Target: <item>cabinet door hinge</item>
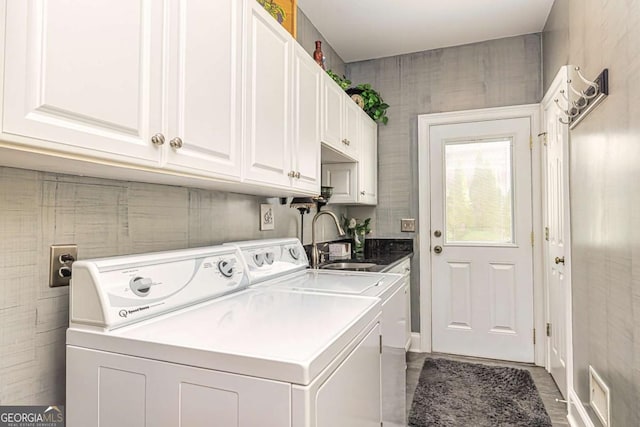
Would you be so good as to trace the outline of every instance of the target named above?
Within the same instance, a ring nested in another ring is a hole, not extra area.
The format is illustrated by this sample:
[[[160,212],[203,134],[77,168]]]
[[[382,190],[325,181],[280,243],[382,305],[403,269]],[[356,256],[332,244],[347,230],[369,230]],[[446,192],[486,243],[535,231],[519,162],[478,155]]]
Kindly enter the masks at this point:
[[[549,241],[549,236],[550,230],[549,232],[549,227],[545,227],[545,240],[548,241]]]
[[[535,346],[536,342],[536,330],[534,327],[533,332],[533,343]]]
[[[531,134],[530,136],[530,150],[534,149],[533,148],[533,138]]]
[[[547,323],[546,326],[546,336],[549,337],[551,336],[551,323]]]
[[[530,235],[531,244],[532,248],[534,245],[534,233],[535,232],[531,231],[531,237]]]

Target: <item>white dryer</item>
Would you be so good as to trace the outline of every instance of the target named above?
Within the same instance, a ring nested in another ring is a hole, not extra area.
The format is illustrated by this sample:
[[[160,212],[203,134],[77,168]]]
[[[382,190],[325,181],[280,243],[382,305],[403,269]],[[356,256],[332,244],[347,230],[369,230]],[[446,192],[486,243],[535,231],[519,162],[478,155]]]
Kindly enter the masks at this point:
[[[372,297],[285,292],[267,289],[247,289],[246,271],[239,252],[233,247],[226,246],[110,258],[75,262],[70,295],[70,326],[67,332],[67,425],[71,427],[211,426],[376,427],[380,426],[380,301]]]
[[[297,238],[271,239],[227,243],[238,248],[242,254],[251,289],[264,289],[358,296],[371,296],[380,298],[382,305],[382,316],[381,320],[383,353],[382,358],[382,413],[385,426],[406,426],[406,331],[407,314],[405,289],[402,275],[396,274],[309,269],[308,260],[303,247]]]

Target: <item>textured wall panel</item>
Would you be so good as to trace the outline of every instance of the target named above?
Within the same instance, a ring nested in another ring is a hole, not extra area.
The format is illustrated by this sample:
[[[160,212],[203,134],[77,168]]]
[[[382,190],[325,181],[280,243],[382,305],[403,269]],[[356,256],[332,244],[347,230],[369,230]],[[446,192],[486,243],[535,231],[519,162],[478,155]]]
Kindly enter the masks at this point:
[[[605,67],[610,69],[610,96],[577,127],[571,133],[570,147],[572,246],[572,278],[574,387],[583,403],[589,399],[588,368],[591,364],[611,389],[611,425],[630,426],[640,425],[640,328],[640,171],[638,164],[640,152],[640,66],[640,1],[617,2],[594,0],[558,0],[553,8],[543,35],[544,45],[545,83],[553,79],[559,67],[567,63],[581,66],[586,76],[595,76]]]
[[[379,193],[377,208],[349,209],[350,215],[363,218],[371,217],[375,237],[415,237],[414,254],[412,265],[412,328],[419,330],[419,247],[416,233],[400,233],[400,218],[418,218],[418,183],[428,184],[425,177],[418,177],[418,155],[417,115],[423,114],[533,103],[539,102],[542,96],[541,55],[541,39],[539,34],[533,34],[461,46],[347,64],[348,75],[354,84],[370,82],[390,106],[388,110],[389,122],[387,126],[379,125],[378,159],[379,163],[378,181]]]

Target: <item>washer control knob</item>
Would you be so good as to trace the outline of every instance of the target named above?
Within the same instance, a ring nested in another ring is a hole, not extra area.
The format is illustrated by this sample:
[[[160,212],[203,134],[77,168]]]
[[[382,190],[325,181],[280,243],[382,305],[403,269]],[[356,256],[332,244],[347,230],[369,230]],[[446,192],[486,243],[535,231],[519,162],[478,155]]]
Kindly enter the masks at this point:
[[[218,268],[221,274],[226,277],[232,277],[235,271],[234,266],[237,260],[233,259],[229,259],[231,260],[223,260],[219,261],[218,266]]]
[[[275,256],[273,252],[265,252],[264,255],[265,262],[270,265],[273,264],[274,260],[275,260]]]
[[[260,253],[255,253],[254,255],[253,253],[253,258],[254,262],[257,267],[261,267],[264,263],[264,254]]]
[[[292,247],[288,249],[291,256],[294,260],[298,260],[300,256],[299,249],[296,247]]]
[[[130,287],[133,292],[138,296],[143,297],[148,295],[153,284],[152,279],[150,278],[136,277],[130,280]]]

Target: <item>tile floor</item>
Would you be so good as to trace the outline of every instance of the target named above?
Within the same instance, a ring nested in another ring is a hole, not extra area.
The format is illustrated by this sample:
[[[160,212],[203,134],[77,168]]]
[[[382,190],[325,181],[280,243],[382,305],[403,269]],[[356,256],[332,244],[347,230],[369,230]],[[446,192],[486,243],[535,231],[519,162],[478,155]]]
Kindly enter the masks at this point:
[[[566,417],[566,406],[562,403],[554,401],[556,398],[561,399],[561,395],[550,375],[543,368],[529,364],[501,361],[435,353],[415,353],[411,352],[407,354],[407,380],[406,384],[407,414],[409,413],[414,393],[424,361],[427,356],[443,358],[462,361],[482,363],[488,365],[505,366],[525,369],[530,372],[554,427],[569,426]]]

